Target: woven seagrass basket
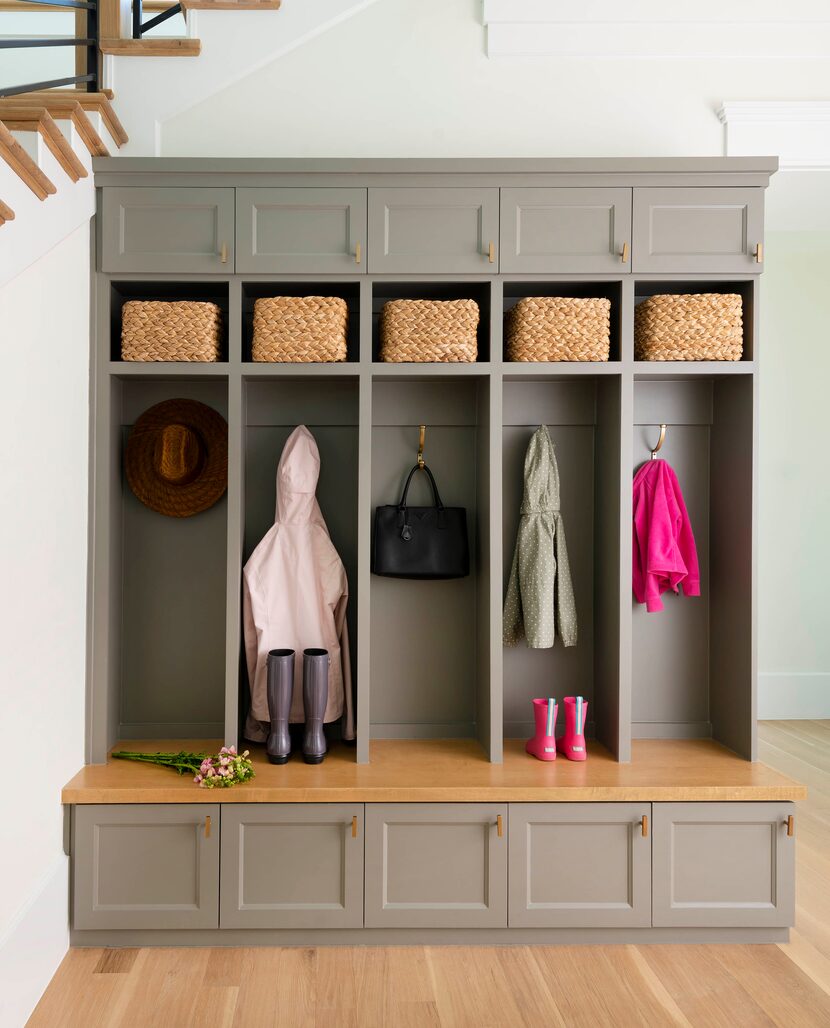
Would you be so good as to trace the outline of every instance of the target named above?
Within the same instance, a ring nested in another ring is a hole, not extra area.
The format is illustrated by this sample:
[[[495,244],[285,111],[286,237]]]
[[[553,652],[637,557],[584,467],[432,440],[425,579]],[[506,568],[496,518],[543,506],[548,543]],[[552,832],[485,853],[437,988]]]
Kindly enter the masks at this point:
[[[475,362],[477,358],[477,331],[479,319],[479,305],[473,300],[462,299],[446,301],[416,300],[398,300],[387,302],[383,307],[380,320],[380,360],[388,362]]]
[[[736,294],[703,293],[683,295],[663,294],[649,297],[635,307],[635,359],[647,361],[739,361],[743,351],[742,298]]]
[[[527,297],[518,301],[505,317],[505,356],[508,361],[532,362],[543,361],[608,361],[610,354],[610,321],[611,301],[604,298],[545,297]]]
[[[307,363],[312,362],[339,362],[347,360],[348,304],[343,298],[318,296],[280,296],[255,300],[254,306],[252,356],[255,362]]]
[[[219,360],[222,328],[222,315],[220,307],[214,303],[197,301],[131,301],[124,302],[122,309],[121,355],[123,361],[149,362],[158,361],[215,362]]]

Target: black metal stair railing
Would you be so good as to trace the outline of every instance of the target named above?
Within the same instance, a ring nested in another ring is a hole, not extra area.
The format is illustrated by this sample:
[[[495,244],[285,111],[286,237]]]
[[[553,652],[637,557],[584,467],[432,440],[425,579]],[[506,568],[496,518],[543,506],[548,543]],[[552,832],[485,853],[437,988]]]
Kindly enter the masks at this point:
[[[63,46],[86,49],[86,73],[47,80],[16,84],[0,85],[0,98],[38,90],[69,85],[83,85],[89,92],[98,92],[100,83],[99,66],[99,33],[98,0],[27,0],[27,3],[48,7],[86,11],[86,35],[82,37],[75,35],[66,37],[0,38],[0,50],[56,47]]]
[[[142,24],[143,10],[142,0],[133,0],[132,7],[132,34],[134,39],[141,39],[144,33],[183,12],[181,3],[177,3]]]

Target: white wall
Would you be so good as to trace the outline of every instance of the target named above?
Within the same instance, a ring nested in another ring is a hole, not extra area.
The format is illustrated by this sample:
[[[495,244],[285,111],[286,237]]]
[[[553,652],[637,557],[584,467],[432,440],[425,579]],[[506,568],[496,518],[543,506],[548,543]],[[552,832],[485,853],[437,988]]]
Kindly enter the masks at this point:
[[[89,224],[82,226],[0,291],[0,461],[0,728],[3,752],[0,797],[0,1024],[7,1028],[23,1024],[68,946],[67,895],[67,860],[62,851],[61,787],[84,763],[84,739],[89,343]]]

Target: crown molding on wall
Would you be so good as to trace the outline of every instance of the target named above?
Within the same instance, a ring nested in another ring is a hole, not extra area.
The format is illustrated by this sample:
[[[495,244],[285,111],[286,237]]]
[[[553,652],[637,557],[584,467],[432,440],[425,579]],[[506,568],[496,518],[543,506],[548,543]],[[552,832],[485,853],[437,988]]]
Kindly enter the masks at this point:
[[[717,114],[725,129],[725,156],[742,156],[760,154],[778,154],[781,169],[830,170],[830,101],[724,101]]]
[[[489,57],[651,58],[656,59],[805,59],[830,57],[830,24],[825,7],[814,0],[789,12],[770,0],[756,0],[751,11],[736,12],[727,5],[704,2],[696,4],[693,16],[684,5],[674,14],[653,0],[632,0],[621,12],[619,3],[608,0],[593,0],[568,11],[545,0],[484,0],[482,21],[487,28],[487,52]]]

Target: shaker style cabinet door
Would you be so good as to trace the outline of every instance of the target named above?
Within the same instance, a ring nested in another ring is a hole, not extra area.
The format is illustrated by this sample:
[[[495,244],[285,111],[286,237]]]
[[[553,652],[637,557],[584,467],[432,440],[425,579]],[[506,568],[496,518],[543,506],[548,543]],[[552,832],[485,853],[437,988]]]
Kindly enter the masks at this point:
[[[445,927],[450,928],[507,927],[507,804],[446,803],[428,804],[367,804],[365,927]]]
[[[648,823],[652,814],[649,803],[510,803],[509,890],[509,927],[651,927],[651,841]]]
[[[793,803],[735,802],[723,803],[654,803],[653,882],[653,926],[760,927],[782,927],[794,924],[794,836],[788,836],[788,817],[795,814]]]
[[[749,273],[761,271],[763,258],[763,190],[759,188],[707,188],[678,187],[674,188],[635,188],[633,211],[633,272],[706,272],[734,272]]]
[[[498,273],[499,188],[423,188],[369,188],[369,272],[374,273]]]
[[[236,190],[236,210],[237,272],[258,273],[282,272],[297,273],[366,273],[366,188],[287,188],[245,188]]]
[[[103,225],[101,269],[105,271],[148,272],[215,272],[234,272],[234,190],[230,188],[201,188],[103,188]]]
[[[185,929],[218,928],[220,809],[218,804],[178,804],[77,805],[73,812],[73,928],[78,929]]]
[[[501,272],[559,273],[626,273],[631,271],[631,222],[632,192],[630,188],[503,188],[501,192]]]
[[[225,928],[350,928],[363,926],[363,881],[364,821],[362,804],[269,804],[249,803],[223,805],[220,927]]]

